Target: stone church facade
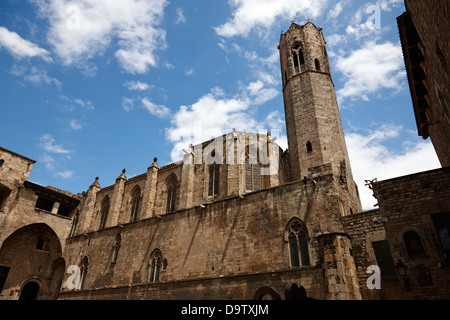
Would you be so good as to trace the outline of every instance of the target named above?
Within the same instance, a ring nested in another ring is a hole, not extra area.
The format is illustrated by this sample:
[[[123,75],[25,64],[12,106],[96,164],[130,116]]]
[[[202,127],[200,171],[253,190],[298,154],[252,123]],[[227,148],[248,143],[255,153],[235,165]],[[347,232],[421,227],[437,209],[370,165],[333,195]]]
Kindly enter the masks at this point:
[[[160,168],[155,157],[145,173],[128,179],[124,168],[112,186],[101,187],[98,177],[86,191],[78,195],[51,187],[44,187],[27,181],[34,161],[0,147],[0,299],[235,299],[288,298],[285,288],[294,283],[305,288],[308,297],[316,299],[401,299],[450,298],[449,249],[445,232],[450,226],[450,169],[441,161],[444,168],[389,180],[369,183],[379,204],[378,210],[362,211],[357,187],[353,179],[322,30],[310,21],[303,26],[294,23],[280,38],[279,51],[289,151],[282,151],[271,135],[233,131],[215,139],[186,148],[183,160]],[[381,288],[368,289],[368,268],[374,265],[381,267]]]

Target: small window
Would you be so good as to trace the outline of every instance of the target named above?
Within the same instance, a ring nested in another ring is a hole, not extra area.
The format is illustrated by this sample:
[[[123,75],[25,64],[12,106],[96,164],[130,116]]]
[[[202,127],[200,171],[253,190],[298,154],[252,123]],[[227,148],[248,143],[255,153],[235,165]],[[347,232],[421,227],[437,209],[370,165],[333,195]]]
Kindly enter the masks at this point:
[[[4,160],[2,159],[0,159],[0,167],[2,167],[4,163]]]
[[[160,250],[156,249],[153,253],[150,262],[149,269],[149,283],[155,283],[159,282],[159,279],[161,268],[163,265],[162,258],[162,254]]]
[[[312,145],[310,141],[308,141],[306,145],[307,153],[311,153],[313,149],[312,150]]]
[[[320,63],[318,59],[317,58],[314,60],[315,64],[316,71],[320,71]]]
[[[37,243],[36,248],[38,250],[43,250],[44,242],[42,238],[39,238]]]
[[[420,236],[419,235],[419,234],[413,231],[406,231],[403,237],[408,255],[409,256],[417,256],[424,255],[425,253]]]

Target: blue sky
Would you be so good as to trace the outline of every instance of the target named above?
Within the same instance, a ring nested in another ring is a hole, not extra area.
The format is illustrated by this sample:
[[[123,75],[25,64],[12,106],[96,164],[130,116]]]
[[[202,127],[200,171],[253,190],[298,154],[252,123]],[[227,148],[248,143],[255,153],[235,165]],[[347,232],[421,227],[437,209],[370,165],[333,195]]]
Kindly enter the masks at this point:
[[[402,0],[359,1],[353,0],[241,0],[219,1],[195,0],[186,1],[90,0],[77,1],[61,0],[1,0],[0,5],[0,146],[37,160],[29,179],[42,185],[50,185],[76,193],[86,190],[98,175],[102,187],[112,184],[125,167],[128,178],[143,173],[157,156],[160,167],[181,159],[183,150],[191,141],[195,126],[202,125],[203,141],[224,134],[234,129],[253,132],[278,130],[278,144],[287,149],[279,59],[277,47],[281,31],[289,28],[292,20],[304,25],[308,19],[323,29],[354,177],[359,187],[364,209],[371,209],[376,202],[363,179],[384,179],[439,167],[439,163],[429,140],[418,138],[395,18],[405,11]]]

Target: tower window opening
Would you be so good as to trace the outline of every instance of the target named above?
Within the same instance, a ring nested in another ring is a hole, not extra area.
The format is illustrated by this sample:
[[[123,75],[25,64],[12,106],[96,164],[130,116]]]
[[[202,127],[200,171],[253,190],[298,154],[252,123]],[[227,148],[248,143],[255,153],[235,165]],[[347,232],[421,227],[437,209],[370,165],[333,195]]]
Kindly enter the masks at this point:
[[[303,72],[301,71],[305,69],[305,63],[302,46],[301,44],[296,44],[293,48],[292,50],[293,56],[294,69],[296,73],[298,73]]]
[[[167,185],[167,200],[166,213],[169,213],[175,211],[176,198],[177,190],[177,184],[178,184],[176,176],[172,176]]]
[[[312,145],[310,141],[309,140],[306,144],[306,148],[308,153],[311,153],[312,151]]]
[[[315,64],[316,71],[320,71],[320,63],[318,59],[317,58],[314,60]]]

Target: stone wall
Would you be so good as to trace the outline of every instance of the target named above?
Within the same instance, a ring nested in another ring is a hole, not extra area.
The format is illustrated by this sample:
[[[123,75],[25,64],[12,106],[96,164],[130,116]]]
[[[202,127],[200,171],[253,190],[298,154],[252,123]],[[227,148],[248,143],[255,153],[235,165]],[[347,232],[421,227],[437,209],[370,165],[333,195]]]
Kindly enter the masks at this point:
[[[286,233],[287,225],[292,218],[297,217],[305,222],[309,237],[309,254],[311,266],[302,268],[322,267],[317,237],[323,233],[342,232],[339,220],[339,207],[337,189],[332,175],[328,174],[318,177],[316,182],[304,180],[247,194],[241,197],[237,196],[207,204],[205,208],[197,207],[108,228],[67,239],[64,257],[68,265],[79,265],[85,256],[89,258],[89,271],[87,275],[83,292],[89,296],[96,290],[107,288],[131,286],[135,288],[167,288],[163,283],[187,286],[176,290],[174,296],[182,296],[183,288],[187,291],[193,283],[198,283],[194,291],[188,291],[193,295],[204,297],[210,295],[211,289],[207,283],[222,283],[221,278],[228,278],[223,284],[224,289],[229,285],[225,283],[239,277],[250,277],[234,289],[229,288],[216,296],[224,298],[239,298],[250,279],[260,273],[281,272],[290,268],[289,249]],[[161,251],[163,260],[167,263],[160,273],[161,286],[148,284],[151,257],[156,248]],[[288,280],[305,286],[308,292],[314,292],[317,298],[323,298],[325,293],[320,292],[316,274],[314,281],[300,278]],[[115,239],[119,233],[121,237],[120,249],[116,263],[112,261]],[[146,294],[146,298],[163,297],[163,292],[156,290],[152,295]],[[227,290],[235,290],[240,294],[228,296]],[[67,299],[71,299],[71,293],[67,292],[62,296]],[[246,292],[245,298],[250,298],[255,292]],[[78,297],[84,293],[73,291],[74,297]],[[204,284],[200,284],[202,279],[206,279]]]
[[[394,263],[401,259],[407,267],[407,276],[410,286],[408,294],[415,299],[450,299],[450,266],[445,263],[443,253],[434,223],[432,218],[437,214],[450,215],[450,167],[423,172],[383,181],[374,184],[374,193],[380,205],[380,212],[387,221],[384,225],[387,238],[389,242]],[[408,254],[404,239],[404,234],[409,231],[413,231],[419,235],[424,250],[424,254],[413,256]]]

